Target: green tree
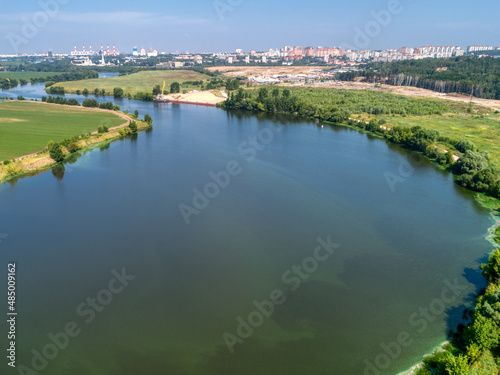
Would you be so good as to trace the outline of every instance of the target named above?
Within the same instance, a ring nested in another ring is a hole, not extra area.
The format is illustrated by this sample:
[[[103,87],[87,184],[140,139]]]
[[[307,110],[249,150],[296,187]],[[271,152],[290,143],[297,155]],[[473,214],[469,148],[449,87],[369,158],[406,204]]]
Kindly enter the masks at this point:
[[[449,151],[445,154],[446,158],[446,164],[451,166],[452,165],[455,163],[454,156],[453,152],[451,150],[447,150]]]
[[[55,142],[56,143],[53,143],[49,151],[49,154],[52,159],[58,163],[63,161],[64,159],[64,155],[62,151],[61,147],[59,143]]]
[[[57,95],[64,95],[65,93],[65,91],[64,87],[60,86],[51,86],[46,89],[47,93]]]
[[[259,88],[259,92],[257,100],[260,102],[264,102],[267,99],[268,95],[268,89],[264,87],[260,89]]]
[[[170,86],[170,93],[179,93],[180,91],[180,84],[177,82],[173,82]]]
[[[449,354],[446,360],[446,371],[447,371],[449,375],[466,375],[469,367],[467,361],[467,357],[462,354],[457,355],[459,356],[454,356],[451,354]]]
[[[152,92],[154,96],[155,94],[155,96],[161,93],[162,90],[161,89],[160,85],[156,85],[153,89]]]
[[[99,103],[94,99],[86,99],[82,102],[82,106],[85,107],[98,107],[99,105]]]
[[[236,90],[240,87],[240,83],[238,79],[227,79],[225,86],[228,91],[235,90]]]
[[[481,351],[492,349],[498,342],[499,339],[498,330],[496,326],[491,319],[487,318],[480,314],[476,314],[473,324],[467,327],[465,334],[467,340],[470,344],[475,343]]]
[[[113,96],[116,98],[123,98],[124,94],[124,93],[123,89],[119,87],[115,87],[113,90]]]
[[[479,358],[481,354],[481,350],[477,344],[473,343],[466,347],[466,354],[469,360],[469,363],[473,363]]]
[[[13,176],[22,172],[22,168],[16,168],[13,164],[9,164],[7,167],[7,173],[9,176]]]
[[[482,273],[483,277],[488,281],[492,283],[498,283],[500,276],[500,248],[497,248],[490,254],[486,263],[481,265]]]
[[[500,325],[500,289],[494,285],[490,284],[486,291],[485,295],[481,299],[476,306],[476,310],[479,310],[482,315],[493,320],[497,325]]]
[[[136,123],[135,121],[131,121],[131,123],[129,125],[130,131],[131,129],[132,134],[136,134],[138,132],[138,128]]]
[[[455,146],[457,150],[463,153],[464,153],[468,150],[473,151],[477,151],[477,147],[469,140],[460,140]]]
[[[459,159],[455,165],[458,173],[461,174],[473,174],[479,172],[479,171],[488,167],[488,161],[487,154],[480,152],[473,151],[467,150],[463,156]]]
[[[151,125],[153,121],[152,117],[149,114],[145,114],[144,119],[144,121]]]
[[[72,153],[73,153],[79,150],[79,149],[78,145],[74,142],[70,142],[66,147],[69,152]]]

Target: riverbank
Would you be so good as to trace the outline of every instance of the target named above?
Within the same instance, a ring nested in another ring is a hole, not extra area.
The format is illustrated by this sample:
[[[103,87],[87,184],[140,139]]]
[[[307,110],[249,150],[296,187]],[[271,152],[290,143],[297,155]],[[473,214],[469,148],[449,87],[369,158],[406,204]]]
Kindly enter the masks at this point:
[[[3,163],[0,167],[0,185],[7,182],[23,177],[47,171],[58,164],[50,157],[48,147],[12,159]],[[73,153],[69,151],[67,147],[61,147],[66,159],[71,155],[80,154],[105,145],[116,140],[121,139],[128,133],[127,128],[133,119],[137,126],[137,132],[151,128],[150,124],[144,121],[136,120],[124,113],[112,113],[122,118],[125,122],[118,126],[110,127],[107,132],[101,133],[95,131],[76,137],[74,143],[77,147],[77,151]],[[77,109],[92,112],[111,112],[111,111],[99,109],[87,109],[80,107],[73,107]],[[62,105],[45,103],[39,103],[47,105],[63,107]],[[95,124],[95,128],[99,124]]]
[[[189,104],[211,106],[215,106],[220,103],[227,99],[227,94],[224,92],[219,90],[199,91],[194,90],[194,91],[183,94],[170,94],[161,96],[161,98],[155,101],[163,102],[162,101],[179,104]]]
[[[125,114],[105,109],[90,108],[74,105],[65,105],[24,100],[4,100],[0,105],[0,161],[7,161],[31,154],[46,147],[49,141],[61,141],[68,138],[94,132],[101,126],[112,128],[122,125],[130,119]]]
[[[82,369],[100,336],[121,337],[123,327],[140,309],[136,301],[149,305],[146,327],[127,333],[119,346],[110,345],[89,371],[123,373],[127,367],[151,364],[150,372],[163,369],[197,373],[245,372],[248,363],[257,364],[254,372],[297,372],[363,374],[363,358],[370,358],[382,338],[396,337],[414,307],[424,306],[441,284],[434,276],[461,278],[461,268],[488,251],[467,248],[480,241],[475,237],[487,227],[484,210],[478,210],[440,173],[427,167],[392,193],[381,174],[393,169],[398,156],[409,157],[408,151],[389,148],[384,143],[348,129],[316,126],[314,122],[285,116],[230,114],[204,107],[168,105],[122,100],[122,108],[154,115],[155,131],[141,133],[136,142],[128,139],[114,143],[108,151],[93,150],[73,165],[66,164],[66,176],[60,181],[62,166],[46,174],[2,186],[3,232],[10,236],[2,241],[2,254],[19,262],[27,272],[24,311],[34,311],[49,291],[75,296],[75,303],[62,300],[47,307],[47,314],[27,316],[29,336],[21,337],[27,352],[18,352],[28,359],[32,348],[42,349],[49,327],[60,327],[92,290],[101,290],[110,270],[125,266],[138,280],[97,318],[105,324],[87,325],[79,319],[88,331],[78,343],[77,356],[61,355],[50,364],[52,375],[65,374],[69,361]],[[329,237],[342,247],[293,293],[285,290],[287,301],[256,331],[256,337],[236,346],[236,355],[229,355],[221,336],[225,331],[235,333],[237,316],[245,318],[254,308],[251,301],[265,299],[281,282],[282,272],[311,254],[316,236]],[[187,225],[178,212],[179,203],[191,204],[193,188],[200,188],[213,179],[206,173],[221,170],[233,158],[240,164],[243,173],[232,179],[229,186]],[[267,135],[281,120],[285,127],[264,150],[256,152],[259,160],[247,164],[243,155],[236,154],[238,145],[249,136]],[[397,358],[392,369],[406,368],[441,339],[440,323],[430,323],[426,334],[432,341],[416,342],[407,357]],[[137,346],[137,342],[161,341],[165,350],[177,353],[173,363],[161,353],[148,354],[149,347]],[[125,348],[137,361],[131,363],[115,355]],[[158,328],[157,317],[174,310],[165,324]],[[48,268],[62,270],[49,279],[42,271]],[[448,237],[460,239],[455,246],[449,246]],[[237,296],[237,300],[220,297],[221,293]],[[182,303],[182,309],[172,309],[172,303]],[[450,231],[442,237],[441,224]],[[168,287],[177,279],[180,288]],[[338,152],[342,150],[350,152],[345,158]],[[193,320],[201,322],[193,331]],[[30,228],[29,239],[25,235],[25,228]],[[96,212],[103,220],[95,221]],[[258,359],[267,352],[266,360]]]
[[[473,191],[484,193],[496,198],[500,197],[500,115],[476,106],[468,107],[464,104],[434,99],[411,98],[384,93],[357,91],[304,88],[287,88],[282,90],[274,85],[257,89],[242,89],[218,106],[224,109],[233,109],[254,112],[283,113],[316,120],[326,123],[351,126],[357,129],[381,136],[388,141],[422,154],[430,160],[452,172],[458,184]],[[437,127],[434,122],[439,122]]]
[[[423,368],[423,361],[418,362],[420,363],[414,365],[408,369],[404,371],[400,372],[394,375],[417,375],[418,371]],[[424,358],[433,354],[439,351],[444,351],[444,347],[449,343],[448,339],[434,348],[430,352],[425,354],[423,357]]]
[[[500,245],[497,235],[497,231],[500,226],[500,201],[496,200],[496,205],[494,200],[489,197],[484,197],[479,202],[482,206],[491,210],[491,216],[494,223],[488,230],[488,235],[484,238],[496,248]],[[395,375],[419,375],[419,371],[425,366],[424,362],[426,358],[430,358],[437,354],[446,352],[446,346],[451,342],[447,340],[434,348],[429,352],[423,355],[422,360],[408,369]],[[488,359],[482,357],[488,357],[488,352],[472,364],[467,375],[477,375],[477,373],[473,372],[473,366],[477,369],[481,367],[482,363]],[[478,201],[477,197],[475,201]]]
[[[294,89],[286,89],[282,92],[277,88],[269,87],[257,91],[238,92],[220,106],[225,109],[237,109],[255,112],[280,112],[333,124],[352,127],[361,132],[366,132],[385,139],[390,142],[420,153],[441,169],[445,169],[452,173],[459,184],[472,190],[483,192],[475,194],[475,200],[484,207],[490,210],[494,223],[485,239],[495,244],[495,235],[498,224],[498,215],[500,187],[500,175],[495,165],[490,163],[489,157],[484,154],[455,127],[455,135],[459,134],[460,138],[454,138],[440,134],[439,130],[427,129],[422,126],[398,126],[390,123],[391,119],[397,115],[404,119],[411,115],[417,118],[421,116],[441,116],[447,110],[451,111],[450,107],[431,99],[424,101],[413,99],[409,100],[402,97],[391,97],[386,94],[351,92],[346,91],[334,93],[323,90],[308,88],[301,91]],[[452,343],[448,346],[444,343],[431,353],[420,363],[401,373],[401,375],[430,375],[429,368],[436,363],[443,368],[450,366],[475,366],[483,369],[489,357],[488,347],[475,350],[481,339],[471,336],[464,340],[460,325],[455,328]],[[476,324],[474,313],[472,323],[464,317],[463,324]],[[471,352],[469,346],[460,342],[465,340],[475,345]],[[495,122],[499,114],[494,114]],[[449,374],[440,370],[439,374]],[[467,372],[455,372],[465,375]]]

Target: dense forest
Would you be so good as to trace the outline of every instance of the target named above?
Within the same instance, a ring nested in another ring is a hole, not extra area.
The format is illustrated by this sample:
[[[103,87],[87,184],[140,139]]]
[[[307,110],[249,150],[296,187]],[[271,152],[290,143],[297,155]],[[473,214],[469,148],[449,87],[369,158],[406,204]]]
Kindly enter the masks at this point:
[[[399,86],[412,86],[445,93],[461,93],[481,98],[500,99],[500,59],[492,57],[477,58],[473,57],[455,57],[457,58],[439,59],[409,60],[386,63],[369,63],[364,70],[360,71],[341,73],[338,78],[342,80],[350,81],[362,76],[365,81],[381,83]]]

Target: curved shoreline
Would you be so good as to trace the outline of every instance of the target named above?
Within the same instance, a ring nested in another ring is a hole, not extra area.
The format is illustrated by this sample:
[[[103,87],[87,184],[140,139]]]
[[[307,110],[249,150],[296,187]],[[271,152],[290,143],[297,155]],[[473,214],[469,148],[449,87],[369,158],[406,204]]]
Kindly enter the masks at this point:
[[[500,227],[500,212],[497,207],[497,209],[490,209],[490,215],[494,223],[488,230],[488,234],[485,238],[485,240],[491,243],[495,249],[500,245],[494,241],[496,228]],[[426,353],[422,355],[422,360],[409,368],[394,375],[416,375],[416,371],[422,368],[424,358],[431,355],[440,350],[443,350],[445,345],[449,343],[448,339],[432,349],[431,351]]]
[[[106,145],[119,139],[123,139],[123,136],[119,135],[114,137],[107,138],[95,143],[88,145],[77,152],[78,153],[85,153],[103,145]],[[31,170],[15,176],[9,176],[9,178],[0,181],[0,185],[11,180],[24,177],[28,177],[26,175],[35,173],[38,174],[37,172],[42,173],[47,171],[58,163],[52,163],[52,164],[37,170]],[[483,207],[488,208],[495,222],[488,230],[489,235],[485,239],[491,242],[494,237],[494,232],[500,224],[500,218],[494,214],[496,209],[489,208],[483,205]],[[376,136],[381,139],[387,140],[379,134],[364,130],[345,124],[335,124],[334,125],[346,126],[357,130],[361,133],[365,133]],[[418,366],[423,362],[420,362],[407,370],[397,374],[399,375],[412,375],[419,368]],[[426,353],[423,357],[432,353],[442,347],[442,346],[448,342],[446,341],[438,346],[429,353]],[[126,124],[110,129],[111,131],[126,126]],[[139,130],[146,130],[148,127],[143,127]],[[434,162],[433,162],[434,167],[440,166]],[[27,157],[27,155],[20,157],[21,158]],[[91,134],[95,134],[98,132],[94,132]],[[482,203],[476,199],[477,202]]]
[[[490,253],[500,245],[494,241],[496,228],[500,227],[500,199],[488,196],[484,193],[480,193],[463,187],[469,191],[475,193],[473,200],[482,207],[489,210],[490,216],[494,222],[492,226],[487,229],[488,234],[485,238],[486,241],[492,244],[493,248]],[[433,354],[444,347],[450,341],[446,340],[445,341],[436,346],[429,352],[422,354],[422,360],[409,368],[393,375],[416,375],[416,371],[422,367],[424,358]],[[350,128],[356,130],[360,133],[364,133],[384,140],[392,144],[401,146],[400,144],[392,142],[381,134],[344,123],[334,123],[327,121],[320,121],[322,123]],[[426,155],[423,156],[430,161],[435,168],[443,169],[441,165],[437,163]],[[479,198],[483,196],[495,203],[495,207],[489,206],[484,201]],[[316,121],[319,120],[311,117],[302,116],[292,113],[285,113],[286,115],[290,115]],[[259,113],[254,111],[242,110],[246,112]],[[417,152],[419,151],[411,150],[404,148],[408,151]],[[448,170],[448,172],[455,176],[455,174]],[[229,111],[227,108],[220,108]]]
[[[85,139],[80,139],[77,141],[82,147],[74,153],[66,153],[64,162],[58,163],[50,158],[48,149],[46,147],[42,149],[29,154],[14,158],[14,162],[8,165],[16,166],[16,163],[26,161],[28,170],[24,168],[24,163],[17,167],[23,168],[20,172],[13,175],[7,174],[0,179],[0,187],[5,183],[21,178],[34,176],[47,171],[59,164],[64,165],[65,161],[72,155],[80,155],[115,141],[127,137],[119,132],[120,130],[128,126],[132,119],[120,111],[120,113],[114,113],[127,120],[126,122],[118,126],[110,128],[108,132],[104,133],[99,133],[95,131],[91,133],[91,138]],[[136,120],[138,132],[152,128],[152,125],[140,120]],[[102,111],[109,111],[107,110],[99,109]],[[33,168],[28,167],[33,165]],[[85,143],[83,146],[81,142]]]

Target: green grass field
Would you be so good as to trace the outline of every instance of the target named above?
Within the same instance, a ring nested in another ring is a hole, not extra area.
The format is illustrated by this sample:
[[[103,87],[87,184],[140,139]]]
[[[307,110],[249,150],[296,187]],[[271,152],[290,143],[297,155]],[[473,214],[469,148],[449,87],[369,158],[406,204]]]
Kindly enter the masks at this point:
[[[206,81],[209,76],[196,72],[188,70],[162,70],[158,71],[144,71],[124,76],[120,76],[101,79],[93,79],[58,83],[54,86],[63,86],[67,92],[74,93],[78,90],[82,91],[86,88],[92,94],[95,88],[104,89],[107,95],[112,95],[114,87],[121,87],[124,91],[125,95],[129,94],[134,95],[139,92],[146,92],[151,93],[155,85],[163,86],[163,82],[166,82],[165,89],[167,93],[170,88],[170,84],[176,81],[180,83],[187,81]],[[188,90],[197,88],[195,86],[191,87],[181,87]]]
[[[61,141],[67,138],[95,131],[100,126],[114,127],[124,123],[124,119],[110,112],[101,112],[77,107],[47,104],[34,102],[14,101],[0,103],[0,161],[10,159],[31,153],[44,148],[50,140]]]
[[[390,126],[394,125],[411,126],[419,125],[427,129],[437,130],[441,135],[459,140],[464,139],[469,140],[475,144],[480,150],[488,151],[493,162],[500,167],[500,115],[491,113],[488,115],[474,115],[463,113],[448,113],[440,116],[436,115],[429,116],[389,117],[391,116],[384,117]]]
[[[0,78],[8,78],[18,80],[23,79],[27,81],[28,81],[32,78],[43,78],[49,76],[53,76],[61,73],[53,72],[2,72],[4,71],[0,72]]]

